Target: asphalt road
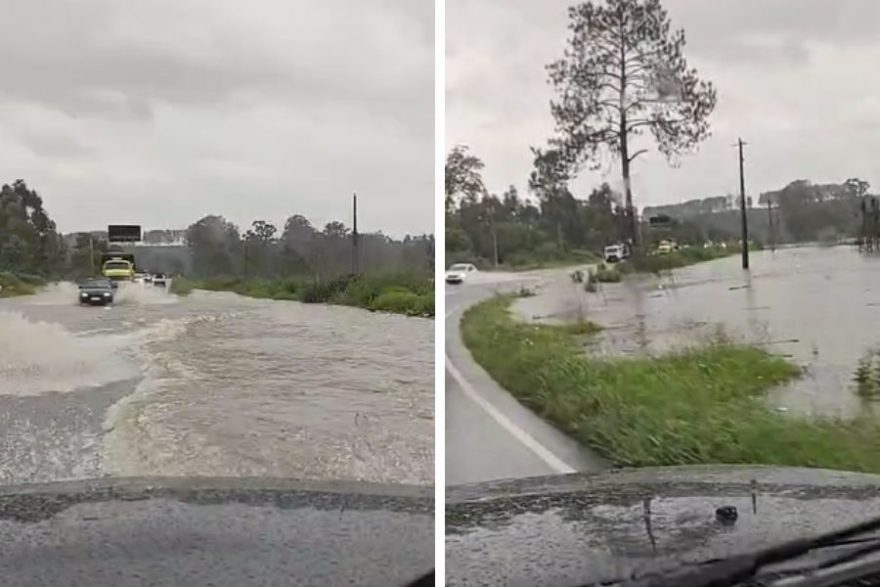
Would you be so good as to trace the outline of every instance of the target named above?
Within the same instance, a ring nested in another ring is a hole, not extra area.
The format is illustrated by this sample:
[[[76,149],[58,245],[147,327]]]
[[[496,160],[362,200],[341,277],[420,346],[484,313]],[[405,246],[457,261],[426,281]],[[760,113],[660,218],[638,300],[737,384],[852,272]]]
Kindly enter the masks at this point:
[[[461,340],[459,325],[463,312],[470,306],[499,292],[517,290],[521,285],[534,286],[540,284],[547,272],[515,275],[480,275],[478,280],[459,285],[446,285],[446,485],[456,485],[495,480],[580,472],[590,472],[605,468],[599,458],[525,408],[495,382],[473,359]]]

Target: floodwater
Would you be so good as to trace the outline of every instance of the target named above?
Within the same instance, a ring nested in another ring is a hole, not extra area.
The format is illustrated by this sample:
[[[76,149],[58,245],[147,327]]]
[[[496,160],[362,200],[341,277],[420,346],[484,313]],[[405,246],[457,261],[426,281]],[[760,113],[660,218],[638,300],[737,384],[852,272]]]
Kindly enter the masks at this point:
[[[620,284],[604,284],[599,293],[587,293],[565,273],[559,272],[542,287],[537,297],[518,300],[517,310],[528,319],[548,321],[568,320],[582,316],[605,327],[588,352],[605,356],[657,354],[722,337],[757,345],[807,368],[801,379],[769,393],[768,404],[781,411],[799,414],[850,417],[866,409],[880,408],[861,399],[854,392],[853,377],[860,358],[870,351],[880,350],[880,257],[859,254],[853,246],[792,248],[751,253],[749,273],[742,271],[740,255],[679,269],[664,277],[637,277]]]
[[[252,299],[225,293],[196,292],[181,298],[152,285],[123,284],[113,307],[78,307],[76,285],[61,283],[35,296],[0,300],[0,483],[37,482],[113,475],[252,476],[433,484],[433,320],[366,312],[352,308]]]

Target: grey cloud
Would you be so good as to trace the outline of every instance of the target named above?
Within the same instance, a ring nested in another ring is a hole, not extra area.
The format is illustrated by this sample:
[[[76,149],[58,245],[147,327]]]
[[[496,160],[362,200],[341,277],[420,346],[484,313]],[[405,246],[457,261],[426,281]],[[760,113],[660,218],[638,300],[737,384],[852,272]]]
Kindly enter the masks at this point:
[[[157,205],[143,206],[134,200],[148,193],[157,199],[166,191],[170,201],[216,199],[197,213],[224,213],[224,208],[235,208],[238,223],[253,220],[236,199],[246,183],[266,190],[264,216],[279,217],[292,212],[329,216],[327,195],[359,189],[372,194],[392,212],[375,221],[389,232],[431,231],[433,222],[433,2],[404,0],[311,0],[307,1],[259,0],[250,3],[228,0],[89,0],[11,0],[3,15],[5,34],[0,37],[0,108],[0,129],[31,152],[29,156],[0,142],[0,174],[28,179],[47,196],[50,211],[57,208],[62,229],[82,229],[92,220],[63,198],[53,209],[52,191],[103,200],[90,189],[132,193],[128,202],[156,226]],[[175,226],[195,220],[194,211],[178,206],[164,208],[175,217],[163,221]],[[43,128],[44,113],[66,128]],[[397,199],[407,199],[406,217],[393,206]],[[318,174],[322,180],[305,185],[304,174]],[[89,175],[103,168],[112,181]],[[39,125],[39,131],[23,132],[22,124]],[[86,133],[88,141],[79,140],[70,133]],[[224,181],[209,181],[211,169]],[[398,174],[396,183],[389,185],[385,178]]]
[[[880,15],[880,3],[861,0],[836,0],[832,2],[804,0],[717,0],[696,3],[692,0],[668,0],[665,4],[676,26],[685,28],[690,46],[704,56],[728,63],[757,61],[784,66],[804,64],[810,57],[809,47],[818,43],[827,43],[839,46],[862,43],[875,37]]]
[[[880,56],[880,43],[874,31],[880,23],[880,3],[861,0],[664,0],[674,25],[685,29],[688,40],[686,55],[704,77],[716,82],[720,101],[711,121],[715,135],[677,169],[670,169],[657,153],[637,162],[634,181],[637,205],[658,204],[738,190],[735,153],[731,146],[740,135],[750,143],[747,160],[747,188],[757,192],[777,188],[796,177],[810,177],[818,181],[838,181],[857,174],[880,186],[880,173],[871,159],[880,147],[880,136],[872,130],[880,120],[880,105],[870,97],[880,95],[880,83],[867,74]],[[552,96],[543,66],[560,56],[568,33],[566,9],[572,2],[565,0],[447,0],[447,146],[464,143],[485,160],[485,179],[490,190],[500,192],[513,182],[524,194],[531,161],[528,146],[541,144],[554,132],[548,102]],[[601,181],[619,182],[616,163],[597,173],[583,172],[574,185],[580,194]]]

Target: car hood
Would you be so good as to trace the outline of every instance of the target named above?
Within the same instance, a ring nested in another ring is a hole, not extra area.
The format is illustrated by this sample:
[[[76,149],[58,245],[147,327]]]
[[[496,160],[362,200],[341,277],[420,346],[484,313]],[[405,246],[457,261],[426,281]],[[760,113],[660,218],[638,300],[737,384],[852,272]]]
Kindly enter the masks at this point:
[[[880,514],[880,476],[814,469],[743,466],[700,466],[620,470],[594,475],[578,474],[484,483],[446,488],[447,585],[503,584],[569,586],[619,580],[624,577],[732,556],[845,527]],[[734,506],[739,514],[735,522],[724,522],[716,516],[717,507]]]
[[[359,483],[300,482],[276,479],[132,478],[95,480],[0,488],[0,565],[5,585],[201,585],[232,586],[282,584],[315,585],[405,585],[433,569],[434,507],[433,488]]]
[[[80,287],[79,289],[80,293],[86,293],[91,295],[98,294],[108,293],[112,294],[112,289],[109,287]]]

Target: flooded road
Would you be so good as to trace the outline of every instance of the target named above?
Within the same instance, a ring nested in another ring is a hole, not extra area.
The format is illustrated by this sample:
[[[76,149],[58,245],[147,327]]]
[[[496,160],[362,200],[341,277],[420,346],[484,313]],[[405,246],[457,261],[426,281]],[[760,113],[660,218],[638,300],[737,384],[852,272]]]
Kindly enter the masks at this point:
[[[0,300],[0,483],[22,483],[114,475],[147,475],[276,476],[301,479],[355,480],[433,484],[433,415],[434,409],[433,320],[366,312],[352,308],[251,299],[225,293],[196,292],[182,299],[153,286],[133,284],[121,288],[114,307],[78,307],[74,284],[58,284],[35,296]]]
[[[808,247],[751,253],[751,272],[742,272],[738,255],[677,270],[667,277],[637,277],[620,284],[604,284],[600,293],[587,294],[562,271],[547,279],[538,296],[517,300],[516,309],[525,318],[549,321],[573,319],[581,315],[605,327],[588,351],[605,356],[656,354],[721,337],[759,345],[807,368],[803,378],[771,393],[767,400],[772,407],[798,414],[817,414],[847,417],[874,406],[863,401],[854,393],[853,374],[862,355],[880,347],[880,258],[861,255],[852,246],[826,248]]]

